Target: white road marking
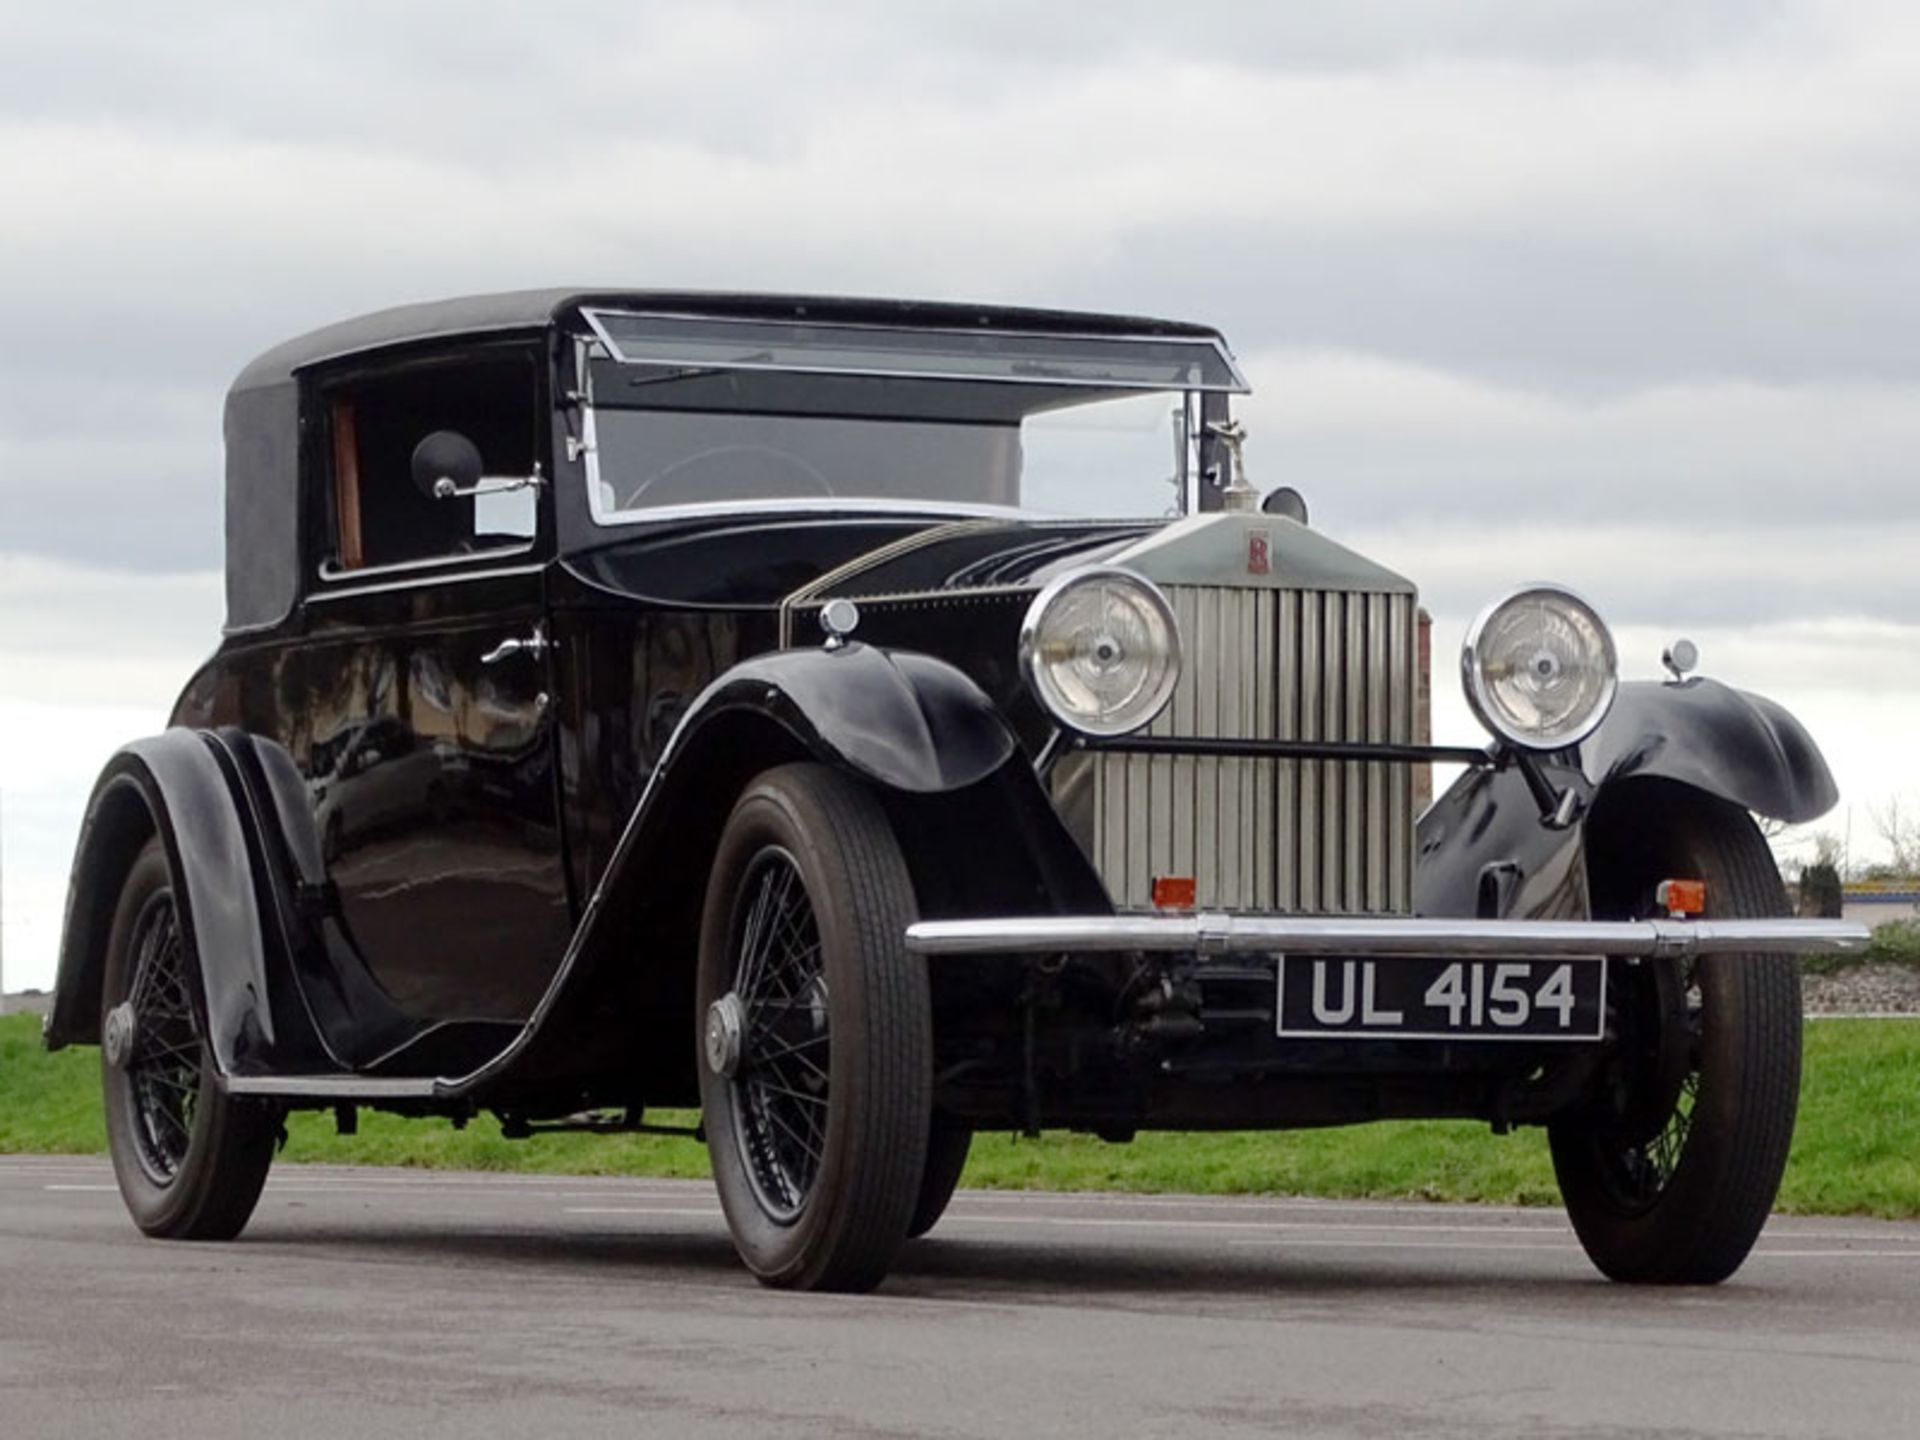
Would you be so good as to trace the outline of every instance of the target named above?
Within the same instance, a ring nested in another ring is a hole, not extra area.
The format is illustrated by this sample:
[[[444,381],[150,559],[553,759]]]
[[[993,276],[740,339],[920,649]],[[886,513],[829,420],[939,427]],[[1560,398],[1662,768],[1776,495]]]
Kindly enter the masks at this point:
[[[1471,1241],[1369,1240],[1276,1238],[1271,1240],[1246,1239],[1230,1242],[1236,1246],[1299,1247],[1352,1249],[1416,1249],[1493,1251],[1516,1250],[1552,1251],[1572,1255],[1580,1254],[1576,1246],[1517,1242],[1505,1244]],[[1749,1255],[1749,1261],[1767,1259],[1828,1259],[1881,1258],[1920,1259],[1920,1251],[1892,1250],[1888,1251],[1833,1249],[1811,1250],[1778,1250],[1757,1248]]]
[[[1416,1233],[1467,1233],[1497,1235],[1550,1235],[1571,1238],[1571,1229],[1557,1226],[1493,1227],[1487,1225],[1332,1223],[1301,1222],[1191,1221],[1151,1218],[1044,1216],[984,1216],[949,1211],[944,1223],[1042,1228],[1103,1229],[1147,1229],[1181,1231],[1247,1230],[1260,1232],[1397,1231]],[[724,1217],[721,1209],[647,1206],[567,1206],[563,1213],[579,1215],[677,1216]]]
[[[723,1212],[718,1208],[630,1207],[607,1207],[575,1206],[565,1208],[564,1213],[578,1215],[632,1215],[690,1217],[718,1219],[723,1217]]]
[[[1572,1244],[1550,1244],[1527,1242],[1495,1243],[1480,1241],[1441,1240],[1432,1241],[1344,1239],[1278,1238],[1271,1240],[1238,1240],[1231,1243],[1237,1246],[1265,1246],[1269,1247],[1386,1250],[1491,1251],[1541,1251],[1576,1256],[1582,1253]]]
[[[1355,1222],[1189,1220],[1130,1217],[1021,1216],[984,1216],[955,1211],[945,1217],[948,1221],[1015,1226],[1037,1225],[1082,1228],[1140,1228],[1178,1230],[1286,1232],[1309,1231],[1406,1231],[1419,1233],[1458,1232],[1493,1234],[1545,1234],[1571,1236],[1570,1226],[1525,1226],[1476,1224]]]

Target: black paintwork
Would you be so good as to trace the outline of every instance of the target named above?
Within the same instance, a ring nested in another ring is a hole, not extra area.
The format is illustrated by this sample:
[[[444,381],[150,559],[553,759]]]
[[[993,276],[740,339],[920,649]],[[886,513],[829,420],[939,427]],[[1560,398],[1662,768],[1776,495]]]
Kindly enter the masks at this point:
[[[1017,627],[1039,585],[1149,532],[1152,522],[1068,522],[883,511],[711,514],[607,532],[586,517],[566,327],[582,302],[645,297],[538,292],[391,312],[293,341],[250,365],[229,400],[229,635],[181,695],[167,733],[126,747],[103,772],[81,836],[49,1044],[97,1041],[101,954],[120,875],[149,833],[165,837],[203,965],[216,1057],[228,1076],[437,1078],[431,1109],[495,1108],[526,1120],[589,1107],[692,1103],[692,959],[709,860],[735,795],[761,769],[803,759],[845,768],[879,792],[905,848],[923,915],[1098,913],[1111,905],[1035,770],[1054,733],[1017,673]],[[1016,956],[937,970],[941,1105],[985,1125],[1188,1126],[1307,1123],[1389,1114],[1527,1115],[1564,1102],[1577,1065],[1528,1082],[1541,1057],[1527,1046],[1275,1045],[1269,1026],[1271,968],[1147,971],[1127,956],[1037,967]],[[1611,718],[1582,751],[1527,767],[1485,754],[1420,821],[1415,902],[1426,915],[1584,916],[1589,878],[1581,815],[1644,780],[1680,783],[1772,816],[1803,820],[1832,804],[1832,780],[1803,729],[1775,705],[1707,681],[1623,688]],[[436,349],[537,358],[543,490],[537,532],[527,543],[395,572],[323,573],[324,499],[299,478],[325,462],[326,387],[413,365]],[[1119,317],[756,297],[676,297],[720,313],[1205,335],[1211,331]],[[837,594],[861,598],[857,640],[823,645],[819,607]],[[1429,747],[1374,752],[1388,763],[1468,756]],[[1207,1046],[1181,1047],[1187,1014],[1206,1016]],[[1545,814],[1567,789],[1581,801],[1563,827]],[[481,656],[541,631],[551,648]]]
[[[204,998],[215,1056],[226,1073],[247,1073],[283,1062],[302,1069],[317,1057],[310,1026],[281,965],[285,951],[276,943],[279,918],[272,891],[262,886],[253,839],[258,833],[227,737],[203,731],[173,729],[127,745],[108,762],[90,798],[81,833],[66,919],[61,974],[46,1032],[51,1045],[98,1039],[101,972],[99,961],[125,869],[150,837],[160,835],[182,893],[175,894],[185,934],[203,956],[219,957],[202,968]]]
[[[1769,817],[1797,824],[1815,819],[1837,803],[1838,790],[1815,743],[1800,722],[1774,702],[1707,678],[1694,678],[1678,683],[1635,682],[1622,685],[1612,710],[1599,732],[1582,748],[1587,776],[1598,786],[1637,777],[1673,780]]]
[[[1797,720],[1773,702],[1702,677],[1678,683],[1630,682],[1622,685],[1606,720],[1575,756],[1551,757],[1536,768],[1551,792],[1577,791],[1581,818],[1646,781],[1672,782],[1769,818],[1798,823],[1815,818],[1836,803],[1837,790],[1820,751]],[[1542,818],[1546,806],[1520,765],[1472,768],[1441,796],[1420,822],[1415,902],[1418,913],[1445,916],[1578,918],[1586,916],[1588,866],[1581,823],[1559,829]]]

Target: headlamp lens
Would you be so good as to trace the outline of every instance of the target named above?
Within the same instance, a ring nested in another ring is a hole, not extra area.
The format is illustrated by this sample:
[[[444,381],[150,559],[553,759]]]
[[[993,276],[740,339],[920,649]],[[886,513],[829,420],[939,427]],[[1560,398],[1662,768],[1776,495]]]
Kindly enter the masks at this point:
[[[1462,662],[1468,698],[1479,719],[1498,735],[1529,749],[1554,750],[1576,743],[1594,730],[1610,708],[1617,684],[1616,656],[1611,636],[1595,611],[1577,597],[1554,586],[1530,586],[1484,610],[1470,630]]]
[[[1052,582],[1034,601],[1021,628],[1021,662],[1030,686],[1055,718],[1072,729],[1095,736],[1125,735],[1150,723],[1168,703],[1178,677],[1180,658],[1177,624],[1166,598],[1146,580],[1122,569],[1080,571]]]

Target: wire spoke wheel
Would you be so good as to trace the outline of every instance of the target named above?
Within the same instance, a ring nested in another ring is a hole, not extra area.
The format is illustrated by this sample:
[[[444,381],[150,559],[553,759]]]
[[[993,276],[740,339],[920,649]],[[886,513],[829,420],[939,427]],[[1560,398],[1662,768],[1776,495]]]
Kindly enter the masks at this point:
[[[257,1203],[279,1133],[279,1111],[227,1095],[217,1075],[207,1027],[200,966],[166,853],[157,838],[149,841],[130,866],[118,901],[108,942],[102,997],[103,1082],[109,1149],[122,1196],[137,1225],[150,1236],[180,1239],[230,1239],[241,1231]]]
[[[906,1237],[926,1165],[932,1068],[931,1016],[924,964],[904,950],[905,930],[916,914],[910,876],[890,824],[873,795],[857,783],[821,766],[800,763],[770,770],[750,785],[733,808],[715,854],[702,921],[696,1003],[702,1100],[714,1178],[737,1252],[762,1282],[783,1287],[865,1291],[880,1282]]]
[[[178,914],[169,890],[150,896],[137,921],[133,944],[134,976],[130,1003],[135,1038],[125,1066],[138,1158],[149,1179],[157,1186],[170,1185],[178,1174],[190,1147],[202,1076],[203,1046],[183,971],[184,950]]]
[[[739,1066],[733,1080],[735,1121],[757,1198],[773,1220],[790,1225],[806,1204],[823,1159],[828,1117],[832,1033],[818,925],[793,857],[780,847],[769,847],[754,858],[742,887],[735,948],[738,959],[735,990],[745,1023]]]
[[[1614,1047],[1592,1096],[1548,1125],[1554,1168],[1576,1233],[1596,1267],[1613,1279],[1639,1283],[1713,1284],[1725,1279],[1742,1264],[1766,1222],[1786,1164],[1797,1106],[1802,1022],[1797,964],[1790,956],[1716,953],[1707,957],[1615,964],[1609,984]],[[1771,854],[1750,816],[1732,806],[1671,787],[1648,786],[1634,803],[1597,823],[1603,853],[1613,856],[1595,889],[1598,914],[1649,915],[1653,887],[1669,876],[1699,877],[1706,885],[1708,917],[1784,914],[1785,898]]]
[[[1636,1051],[1650,1058],[1655,1071],[1653,1115],[1625,1121],[1611,1133],[1610,1142],[1596,1147],[1600,1177],[1615,1205],[1625,1213],[1643,1213],[1654,1207],[1675,1179],[1690,1136],[1699,1099],[1704,1031],[1704,1002],[1698,958],[1653,963],[1667,967],[1665,974],[1633,977],[1657,997],[1664,992],[1674,997],[1666,1003],[1642,1007],[1642,1024],[1656,1032],[1644,1036]]]

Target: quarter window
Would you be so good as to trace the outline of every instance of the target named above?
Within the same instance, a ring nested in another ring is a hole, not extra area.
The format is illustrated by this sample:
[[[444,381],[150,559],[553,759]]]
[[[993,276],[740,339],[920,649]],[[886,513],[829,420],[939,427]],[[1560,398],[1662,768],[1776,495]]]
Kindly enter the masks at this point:
[[[538,447],[537,369],[529,357],[515,355],[481,361],[426,365],[341,382],[324,390],[332,545],[328,567],[343,572],[525,547],[536,533],[538,489],[530,487],[448,497],[430,496],[415,483],[411,464],[414,447],[432,431],[454,431],[474,442],[487,477],[525,477],[534,473]]]

